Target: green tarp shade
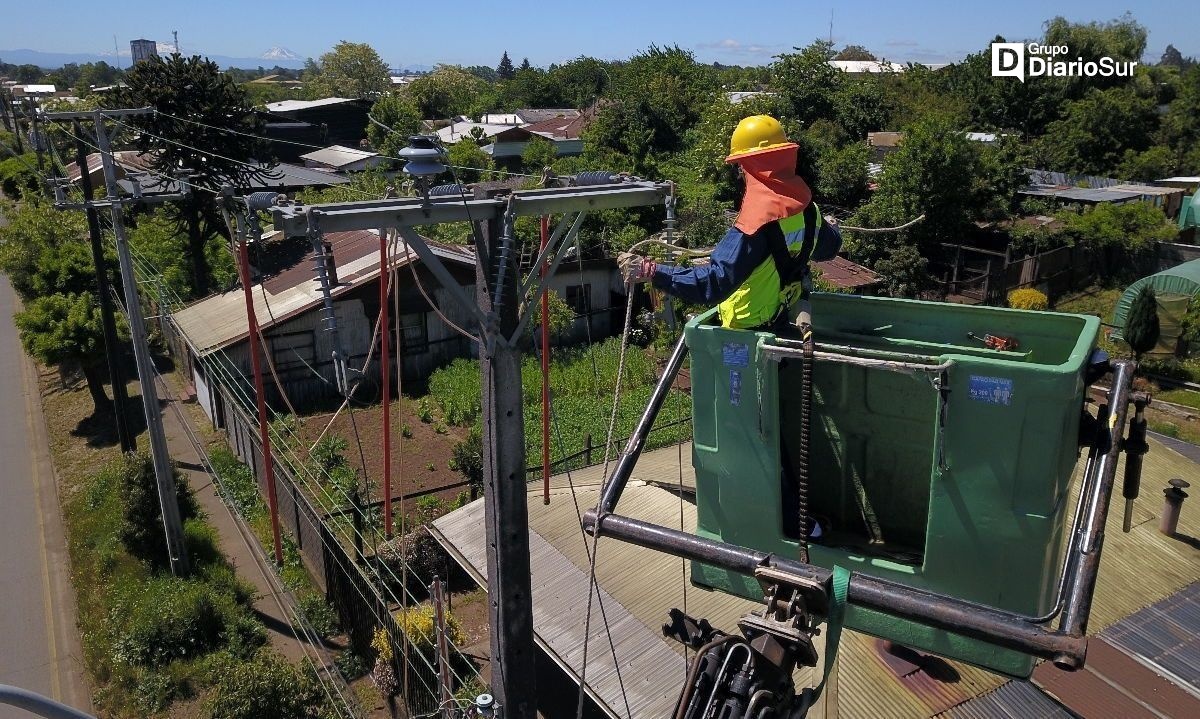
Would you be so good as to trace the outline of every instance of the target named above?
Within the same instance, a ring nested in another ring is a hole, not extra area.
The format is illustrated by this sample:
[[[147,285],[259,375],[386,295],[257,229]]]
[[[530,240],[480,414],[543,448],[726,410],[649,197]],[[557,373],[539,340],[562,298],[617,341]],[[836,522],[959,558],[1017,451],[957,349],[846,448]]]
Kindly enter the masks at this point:
[[[1127,288],[1118,301],[1114,311],[1113,322],[1117,329],[1113,333],[1113,337],[1122,339],[1121,331],[1124,327],[1129,310],[1135,298],[1145,284],[1150,284],[1155,292],[1159,307],[1161,334],[1159,346],[1154,349],[1154,355],[1163,351],[1169,341],[1168,353],[1173,353],[1180,331],[1180,325],[1188,304],[1200,291],[1200,260],[1193,260],[1136,281]]]

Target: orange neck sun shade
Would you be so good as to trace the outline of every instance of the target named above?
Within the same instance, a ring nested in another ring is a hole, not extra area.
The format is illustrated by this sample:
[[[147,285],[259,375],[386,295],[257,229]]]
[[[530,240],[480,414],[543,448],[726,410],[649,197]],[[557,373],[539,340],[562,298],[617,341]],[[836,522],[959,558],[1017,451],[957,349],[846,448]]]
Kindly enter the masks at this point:
[[[804,211],[812,199],[812,192],[807,184],[795,171],[799,148],[795,143],[738,155],[726,161],[739,163],[743,171],[746,187],[739,214],[735,226],[745,234],[752,234],[768,223],[796,215]]]

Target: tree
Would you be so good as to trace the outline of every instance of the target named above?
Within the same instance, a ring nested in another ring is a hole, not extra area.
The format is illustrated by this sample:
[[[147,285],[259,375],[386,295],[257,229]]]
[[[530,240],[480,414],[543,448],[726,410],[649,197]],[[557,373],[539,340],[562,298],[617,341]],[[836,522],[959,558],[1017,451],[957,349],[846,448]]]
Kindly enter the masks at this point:
[[[450,164],[456,166],[456,171],[459,181],[465,183],[475,182],[481,179],[485,171],[491,169],[493,165],[491,158],[478,145],[475,141],[469,138],[464,138],[448,147],[448,157]]]
[[[121,480],[119,491],[123,517],[117,534],[131,555],[156,567],[169,566],[169,556],[153,464],[150,456],[144,453],[126,456],[122,459]],[[181,520],[186,520],[197,516],[198,505],[182,474],[173,468],[172,473]]]
[[[788,115],[806,125],[817,119],[835,117],[833,99],[846,83],[846,75],[828,64],[833,55],[831,43],[819,40],[794,53],[780,54],[772,66],[772,88],[781,94],[786,102]]]
[[[1113,172],[1121,162],[1126,150],[1140,152],[1148,149],[1157,120],[1154,98],[1143,96],[1130,87],[1113,87],[1105,90],[1093,88],[1080,99],[1068,104],[1062,118],[1050,123],[1039,143],[1041,166],[1058,171],[1102,175]]]
[[[397,153],[407,145],[409,136],[422,130],[422,118],[420,108],[411,97],[388,94],[376,101],[371,110],[371,116],[377,121],[387,126],[390,130],[381,127],[374,122],[370,122],[367,127],[367,138],[377,152],[392,158],[397,157]]]
[[[42,363],[67,368],[78,368],[83,374],[94,405],[94,416],[107,416],[111,411],[111,403],[104,390],[105,372],[104,338],[100,310],[94,296],[87,294],[51,294],[34,298],[26,303],[24,310],[14,316],[21,343],[27,353]]]
[[[1123,179],[1150,182],[1167,177],[1172,176],[1175,171],[1176,162],[1174,154],[1170,148],[1162,145],[1156,145],[1142,152],[1131,149],[1126,149],[1119,164],[1116,169],[1116,176]]]
[[[456,443],[453,448],[452,453],[455,468],[469,484],[473,496],[483,489],[482,446],[481,426],[476,422],[469,431],[466,438]]]
[[[330,51],[321,56],[317,64],[316,72],[306,79],[312,91],[323,97],[376,98],[391,90],[390,72],[389,67],[369,44],[341,41]]]
[[[612,151],[631,158],[634,170],[642,174],[652,173],[662,158],[685,149],[686,134],[699,121],[702,111],[718,99],[715,76],[711,68],[697,64],[692,53],[678,47],[662,48],[653,45],[647,50],[634,56],[622,67],[614,80],[613,103],[602,108],[586,131],[586,144],[591,152]]]
[[[540,173],[543,168],[552,166],[557,156],[557,151],[553,142],[536,135],[527,144],[521,155],[522,166],[531,173]]]
[[[434,71],[411,82],[404,92],[418,105],[424,119],[448,118],[462,114],[474,115],[476,110],[482,110],[487,107],[493,92],[490,84],[458,66],[439,65]]]
[[[869,158],[869,148],[865,142],[849,143],[841,148],[828,148],[819,155],[817,162],[817,180],[813,189],[818,201],[843,208],[854,208],[866,197],[868,181],[867,165]]]
[[[850,224],[862,227],[881,227],[901,225],[923,214],[924,221],[901,233],[866,234],[847,231],[846,246],[853,259],[885,275],[892,294],[913,296],[925,285],[926,258],[933,257],[940,251],[940,243],[958,241],[973,229],[973,221],[981,217],[985,209],[996,205],[995,190],[988,184],[991,173],[981,158],[978,143],[971,142],[946,117],[928,116],[905,129],[905,139],[899,150],[887,159],[875,195],[852,215]]]
[[[1165,66],[1171,66],[1181,69],[1185,69],[1185,61],[1181,52],[1172,44],[1168,44],[1160,59],[1159,64]]]
[[[140,131],[133,143],[140,152],[152,154],[153,171],[169,177],[183,167],[191,173],[190,182],[199,188],[246,187],[252,179],[270,177],[270,169],[254,163],[272,161],[270,145],[262,139],[264,122],[247,103],[244,92],[211,61],[195,56],[188,58],[175,54],[166,59],[154,58],[138,63],[126,73],[125,85],[112,99],[112,107],[153,107],[158,113],[121,119],[118,128],[128,126]],[[213,284],[209,242],[226,228],[210,191],[198,190],[184,201],[167,204],[169,215],[187,238],[185,253],[191,268],[191,296],[206,296]]]
[[[128,233],[130,246],[151,266],[157,270],[164,285],[173,294],[184,300],[195,299],[186,249],[186,237],[179,232],[168,211],[159,209],[139,216]],[[205,257],[213,287],[224,288],[231,287],[237,278],[237,268],[228,245],[220,236],[209,238],[205,248]]]
[[[522,60],[519,70],[530,70],[531,66],[530,62],[527,57]]]
[[[505,81],[511,79],[515,73],[513,64],[505,50],[495,72],[498,80]]]
[[[1156,297],[1153,287],[1148,283],[1142,286],[1130,307],[1122,335],[1132,350],[1136,361],[1140,361],[1142,356],[1153,349],[1157,345],[1160,334],[1160,327]]]
[[[843,61],[874,61],[879,59],[862,45],[853,44],[845,47],[833,57],[834,60]]]

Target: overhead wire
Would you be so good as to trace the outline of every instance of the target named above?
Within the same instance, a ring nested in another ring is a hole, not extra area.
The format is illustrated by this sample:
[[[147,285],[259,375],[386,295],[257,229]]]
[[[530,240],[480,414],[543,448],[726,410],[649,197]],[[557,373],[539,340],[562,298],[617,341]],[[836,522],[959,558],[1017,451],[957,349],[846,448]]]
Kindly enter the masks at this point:
[[[337,694],[347,712],[343,716],[354,717],[355,713],[341,689],[333,679],[329,679],[332,689],[327,684],[315,662],[309,654],[309,646],[319,655],[317,647],[323,644],[305,617],[292,606],[285,607],[280,595],[289,591],[278,583],[278,570],[270,572],[274,577],[275,601],[280,611],[292,616],[290,623],[294,629],[299,629],[305,636],[305,642],[296,637],[297,642],[305,656],[305,662],[309,664],[328,699],[334,704],[333,692]],[[220,488],[220,496],[233,513],[244,543],[255,553],[256,559],[266,558],[262,545],[248,539],[246,532],[253,532],[246,526],[239,507],[228,498],[233,496],[214,464],[207,450],[196,435],[189,421],[175,402],[168,402],[194,450],[210,476]],[[156,366],[151,365],[155,378],[164,391],[168,390],[165,378]],[[128,310],[119,294],[112,288],[114,301],[123,314],[128,314]],[[264,565],[260,560],[260,567],[275,567],[270,561]],[[329,667],[322,662],[327,672]]]
[[[302,483],[308,495],[315,498],[326,514],[331,515],[337,513],[336,499],[313,472],[313,467],[299,459],[292,448],[291,443],[299,438],[295,434],[290,441],[281,435],[279,426],[272,422],[267,428],[277,449],[291,471],[291,475]],[[217,378],[225,380],[226,386],[247,412],[253,405],[253,400],[249,395],[249,381],[223,350],[208,355],[213,360],[223,360],[224,364],[209,361],[205,364],[212,370]],[[384,580],[381,590],[396,603],[406,607],[419,600],[408,590],[406,583],[402,585],[403,600],[397,596]],[[321,469],[332,488],[341,493],[348,503],[352,503],[352,498],[333,479],[326,470]],[[350,533],[349,538],[358,537],[373,544],[378,542],[368,538],[352,526],[343,525],[342,535],[348,529]],[[391,567],[384,563],[383,567],[393,580],[399,581]],[[376,565],[374,573],[376,579],[385,580]],[[358,592],[366,602],[372,601],[356,586]],[[458,680],[464,680],[458,671],[451,668]],[[291,427],[283,426],[284,431],[294,432]],[[432,665],[425,661],[427,668],[434,672]],[[475,676],[479,677],[479,672],[472,666]],[[402,563],[407,570],[407,564],[402,559]],[[326,504],[327,500],[336,504]]]

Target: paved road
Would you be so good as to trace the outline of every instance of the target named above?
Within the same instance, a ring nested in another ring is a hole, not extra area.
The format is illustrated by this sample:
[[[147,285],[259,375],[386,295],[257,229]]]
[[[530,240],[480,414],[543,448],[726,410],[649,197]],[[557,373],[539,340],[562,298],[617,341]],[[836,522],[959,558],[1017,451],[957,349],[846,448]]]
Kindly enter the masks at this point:
[[[92,708],[84,678],[65,543],[34,370],[23,354],[11,319],[18,303],[7,278],[0,274],[0,494],[0,684],[10,684],[35,691],[90,712]],[[32,716],[21,710],[0,706],[0,719]]]

